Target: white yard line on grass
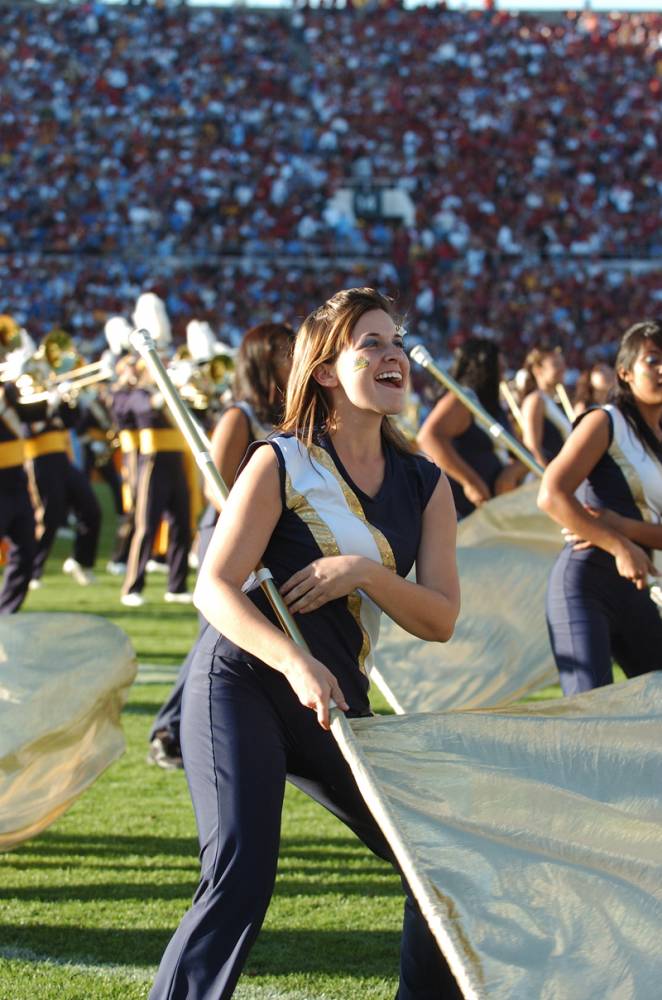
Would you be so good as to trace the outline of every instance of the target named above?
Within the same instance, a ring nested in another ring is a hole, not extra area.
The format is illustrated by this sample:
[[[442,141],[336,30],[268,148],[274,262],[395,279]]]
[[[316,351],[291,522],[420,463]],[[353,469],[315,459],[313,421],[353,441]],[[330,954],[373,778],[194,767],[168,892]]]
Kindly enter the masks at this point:
[[[152,684],[173,683],[179,672],[179,666],[164,665],[158,664],[139,664],[135,684]]]
[[[142,983],[149,983],[153,980],[156,970],[153,966],[146,966],[107,964],[100,964],[81,956],[74,960],[57,959],[50,956],[41,955],[29,949],[0,947],[0,958],[7,960],[15,960],[27,962],[37,962],[47,966],[55,966],[69,969],[73,972],[98,975],[104,978],[115,975],[121,979]],[[317,994],[313,996],[310,992],[292,991],[283,992],[269,986],[249,985],[239,985],[235,991],[234,996],[237,1000],[330,1000],[326,994]]]

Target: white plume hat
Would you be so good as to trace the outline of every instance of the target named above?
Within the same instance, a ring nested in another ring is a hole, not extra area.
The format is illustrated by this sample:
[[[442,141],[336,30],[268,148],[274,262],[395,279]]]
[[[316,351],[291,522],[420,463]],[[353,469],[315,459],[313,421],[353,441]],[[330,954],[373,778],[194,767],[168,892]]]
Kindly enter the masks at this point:
[[[137,299],[133,315],[133,321],[136,328],[147,330],[160,347],[169,346],[172,340],[170,323],[164,303],[155,293],[149,292],[140,295]]]

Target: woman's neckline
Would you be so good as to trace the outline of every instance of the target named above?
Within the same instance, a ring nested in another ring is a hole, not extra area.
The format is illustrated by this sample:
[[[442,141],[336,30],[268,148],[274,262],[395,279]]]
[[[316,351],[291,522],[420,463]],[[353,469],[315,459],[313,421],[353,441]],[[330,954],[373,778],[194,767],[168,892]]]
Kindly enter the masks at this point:
[[[331,437],[327,434],[324,438],[324,443],[328,450],[333,461],[342,477],[353,491],[362,499],[371,503],[375,503],[380,501],[387,486],[388,479],[390,478],[391,464],[390,447],[382,435],[382,442],[384,457],[384,475],[382,481],[375,494],[372,496],[364,491],[352,478],[339,457],[332,441]]]

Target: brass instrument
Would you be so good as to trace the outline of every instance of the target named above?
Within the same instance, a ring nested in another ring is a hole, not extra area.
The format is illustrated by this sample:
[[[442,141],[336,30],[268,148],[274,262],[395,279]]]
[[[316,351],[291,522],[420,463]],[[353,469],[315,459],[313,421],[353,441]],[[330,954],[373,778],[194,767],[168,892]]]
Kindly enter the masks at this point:
[[[60,329],[54,329],[47,334],[31,357],[24,363],[22,371],[15,380],[23,404],[46,401],[53,390],[58,390],[61,399],[73,406],[80,391],[84,388],[113,377],[114,373],[103,359],[86,365],[75,347],[73,339],[67,332]]]
[[[234,368],[234,359],[228,355],[218,354],[204,361],[195,361],[186,347],[180,347],[167,370],[180,395],[192,409],[199,412],[213,409],[217,406],[224,391],[229,388]]]
[[[21,329],[18,323],[14,318],[7,314],[0,314],[0,355],[8,354],[15,350],[19,349],[22,345]]]

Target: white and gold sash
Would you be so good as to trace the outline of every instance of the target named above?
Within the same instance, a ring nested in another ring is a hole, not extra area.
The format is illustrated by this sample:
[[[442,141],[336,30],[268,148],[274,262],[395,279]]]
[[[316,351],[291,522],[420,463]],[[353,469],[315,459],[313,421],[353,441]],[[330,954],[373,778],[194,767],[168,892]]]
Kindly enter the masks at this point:
[[[344,479],[329,454],[322,447],[314,446],[309,450],[295,438],[278,436],[274,440],[284,458],[286,505],[306,523],[323,555],[361,555],[395,570],[395,561],[391,547],[382,532],[369,522],[355,493]],[[348,606],[363,634],[363,644],[359,658],[360,669],[369,673],[373,665],[372,655],[379,635],[381,610],[375,602],[360,589],[348,595]]]

